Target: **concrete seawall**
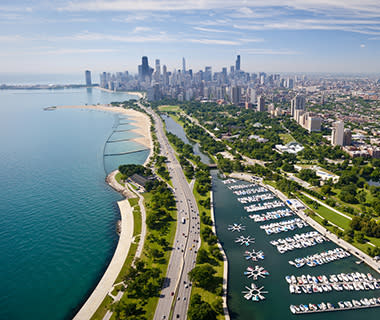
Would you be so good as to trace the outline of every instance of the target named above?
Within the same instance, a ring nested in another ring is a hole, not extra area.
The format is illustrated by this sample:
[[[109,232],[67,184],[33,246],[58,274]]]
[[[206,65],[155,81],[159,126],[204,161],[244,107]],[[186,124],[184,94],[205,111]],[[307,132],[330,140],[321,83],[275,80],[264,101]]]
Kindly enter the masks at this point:
[[[112,287],[126,259],[132,242],[134,226],[133,209],[127,199],[118,202],[121,216],[121,231],[119,241],[113,257],[106,271],[94,291],[73,319],[76,320],[87,320],[91,318],[105,298]]]

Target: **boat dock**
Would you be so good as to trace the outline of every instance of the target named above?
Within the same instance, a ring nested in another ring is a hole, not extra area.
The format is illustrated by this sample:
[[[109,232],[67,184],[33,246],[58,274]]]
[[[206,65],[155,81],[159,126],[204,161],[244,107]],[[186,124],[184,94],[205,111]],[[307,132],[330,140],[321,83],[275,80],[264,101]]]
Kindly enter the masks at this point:
[[[297,315],[301,314],[318,313],[324,312],[341,311],[353,310],[358,309],[362,309],[380,307],[380,298],[372,298],[370,299],[361,299],[360,301],[356,300],[340,302],[338,302],[338,306],[335,306],[330,303],[324,303],[318,304],[318,308],[315,304],[303,305],[296,306],[291,304],[290,309],[292,313]],[[320,308],[319,306],[326,306]]]

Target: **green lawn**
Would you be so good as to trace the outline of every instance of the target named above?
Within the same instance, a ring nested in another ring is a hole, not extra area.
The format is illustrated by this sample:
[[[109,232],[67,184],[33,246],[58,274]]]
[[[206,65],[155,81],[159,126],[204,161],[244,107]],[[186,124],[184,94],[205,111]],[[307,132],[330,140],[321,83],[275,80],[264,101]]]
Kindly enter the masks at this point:
[[[197,294],[201,295],[202,299],[211,304],[218,296],[215,294],[204,289],[198,287],[192,286],[191,296],[192,295]],[[199,201],[207,199],[210,195],[204,196],[200,195],[194,188],[193,192],[197,203],[200,214],[200,216],[202,212],[206,212],[206,216],[207,215],[211,217],[211,213],[210,209],[207,209],[200,205]],[[213,268],[217,271],[215,275],[217,277],[222,277],[223,279],[223,272],[224,266],[222,261],[218,261],[218,265],[214,266],[213,264]],[[200,248],[208,250],[210,246],[209,246],[207,242],[201,241],[201,245]],[[224,315],[219,315],[218,314],[217,319],[221,320],[224,319]],[[205,227],[205,226],[202,222],[201,224],[200,231],[202,231]],[[196,264],[197,267],[201,264]]]
[[[116,180],[120,185],[125,186],[125,185],[122,181],[122,174],[119,172],[118,172],[115,177]]]
[[[347,228],[348,230],[349,226],[350,220],[325,207],[321,205],[316,209],[311,205],[307,202],[309,198],[308,198],[302,194],[299,194],[299,196],[303,202],[304,202],[320,215],[327,220],[346,230]]]
[[[317,213],[325,219],[332,223],[337,225],[345,230],[349,229],[350,220],[340,215],[321,205],[316,209],[311,205],[307,204],[305,195],[299,194],[299,198],[304,202],[310,207],[311,207],[313,211]],[[360,250],[367,254],[367,248],[373,248],[373,246],[367,243],[360,243],[354,240],[351,244]],[[311,218],[330,231],[336,234],[337,229],[331,225],[326,226],[322,224],[323,219],[316,215],[310,215]],[[372,237],[364,237],[368,240],[373,244],[380,247],[380,239]]]
[[[283,144],[286,144],[290,142],[295,141],[295,140],[291,134],[287,133],[283,134],[279,134],[280,139],[282,140]]]
[[[155,247],[160,245],[146,241],[145,240],[143,251],[141,258],[145,261],[147,267],[155,267],[160,269],[162,277],[166,276],[167,265],[169,261],[171,250],[168,250],[164,252],[165,263],[160,263],[155,261],[147,255],[147,250]],[[158,238],[160,237],[165,238],[168,242],[170,247],[172,247],[176,230],[176,226],[177,212],[175,208],[170,211],[172,219],[168,224],[168,231],[164,234],[158,231],[154,230],[147,229],[146,239],[151,235],[152,235]],[[158,301],[158,297],[154,297],[150,298],[146,301],[141,301],[141,299],[137,299],[129,297],[126,295],[124,295],[121,300],[135,303],[141,306],[145,312],[144,316],[148,319],[153,319],[155,311]],[[151,202],[152,194],[148,193],[144,193],[144,204],[146,208],[148,215],[150,205],[148,204]],[[111,319],[115,319],[114,313]]]
[[[180,112],[181,110],[179,106],[166,105],[162,105],[158,107],[159,111],[166,112]]]
[[[180,119],[179,115],[175,114],[170,114],[170,117],[179,124],[183,127],[185,123],[182,121]]]
[[[133,198],[128,200],[133,208],[134,207],[133,213],[134,219],[134,230],[133,234],[134,236],[141,233],[141,226],[142,222],[141,218],[140,209],[138,205],[138,198]],[[134,258],[137,249],[138,243],[132,243],[129,250],[127,257],[117,278],[115,284],[121,282],[126,271],[131,264]],[[108,295],[102,303],[91,319],[92,320],[102,319],[111,305],[113,301]]]

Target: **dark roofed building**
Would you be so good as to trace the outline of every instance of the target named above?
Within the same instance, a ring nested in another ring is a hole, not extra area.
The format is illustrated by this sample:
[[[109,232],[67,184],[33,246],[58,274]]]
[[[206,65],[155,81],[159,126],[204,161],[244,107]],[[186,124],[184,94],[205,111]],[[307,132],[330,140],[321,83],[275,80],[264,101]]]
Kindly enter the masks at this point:
[[[147,183],[150,179],[141,175],[134,173],[136,174],[133,174],[130,178],[133,182],[145,188],[146,183]]]

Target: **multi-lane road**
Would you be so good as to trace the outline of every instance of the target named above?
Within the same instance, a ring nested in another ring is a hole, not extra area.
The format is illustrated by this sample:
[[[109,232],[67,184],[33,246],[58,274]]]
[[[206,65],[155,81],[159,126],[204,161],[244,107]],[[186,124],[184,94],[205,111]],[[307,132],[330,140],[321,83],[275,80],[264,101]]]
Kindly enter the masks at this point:
[[[200,245],[200,227],[199,214],[195,198],[172,148],[169,143],[164,131],[161,118],[152,110],[139,104],[139,106],[153,116],[155,123],[157,137],[161,150],[161,154],[167,158],[167,165],[173,186],[174,195],[176,199],[178,215],[177,220],[177,228],[166,276],[154,317],[155,320],[168,319],[171,315],[173,319],[186,319],[191,291],[191,283],[189,282],[188,273],[195,266],[195,262],[198,249]]]

